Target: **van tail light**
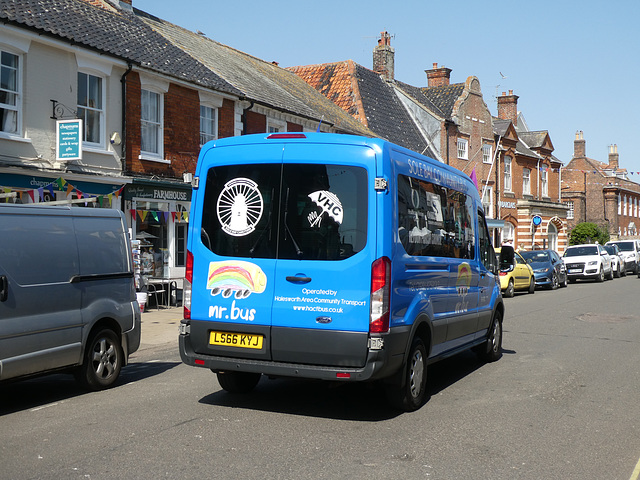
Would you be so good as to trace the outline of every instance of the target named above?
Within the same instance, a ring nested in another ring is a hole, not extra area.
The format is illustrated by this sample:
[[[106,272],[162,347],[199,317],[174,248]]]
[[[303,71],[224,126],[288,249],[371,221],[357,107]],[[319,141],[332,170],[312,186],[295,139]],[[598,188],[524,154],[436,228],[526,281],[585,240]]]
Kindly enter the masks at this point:
[[[192,292],[193,270],[193,254],[189,251],[187,251],[186,265],[185,272],[185,278],[183,286],[183,315],[184,319],[191,319],[191,296]]]
[[[389,308],[390,288],[391,263],[388,257],[381,257],[373,262],[372,267],[372,272],[370,302],[370,320],[369,333],[386,333],[389,329],[390,307]]]

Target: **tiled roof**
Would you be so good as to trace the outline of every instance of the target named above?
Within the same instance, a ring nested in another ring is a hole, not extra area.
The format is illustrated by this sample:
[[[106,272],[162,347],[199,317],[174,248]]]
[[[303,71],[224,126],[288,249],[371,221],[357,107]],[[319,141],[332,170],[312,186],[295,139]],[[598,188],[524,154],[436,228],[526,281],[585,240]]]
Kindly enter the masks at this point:
[[[436,153],[431,151],[420,131],[397,96],[393,86],[382,79],[380,75],[350,60],[343,62],[326,64],[292,67],[288,69],[294,72],[308,83],[351,115],[364,121],[369,128],[379,136],[411,150],[437,158]]]
[[[240,91],[246,98],[271,108],[319,121],[332,125],[340,131],[370,136],[375,136],[366,126],[345,113],[336,105],[328,100],[296,75],[274,64],[264,61],[171,23],[136,10],[136,14],[157,33],[163,36],[172,44],[178,47],[189,56],[196,59]]]
[[[548,137],[548,132],[546,131],[522,132],[518,131],[519,137],[531,148],[540,148],[544,146],[544,142]]]
[[[7,23],[36,31],[40,33],[81,45],[89,49],[112,55],[118,58],[182,80],[236,95],[240,92],[194,59],[184,55],[180,50],[168,42],[136,17],[131,11],[111,11],[94,6],[82,0],[0,0],[0,18]]]
[[[451,119],[455,103],[459,99],[463,92],[465,87],[465,83],[454,84],[432,87],[425,87],[420,89],[426,98],[442,112],[447,119]]]
[[[424,106],[433,113],[441,117],[441,118],[445,118],[445,113],[437,106],[433,103],[425,93],[423,88],[412,86],[402,82],[396,80],[395,82],[397,87],[414,100]]]
[[[506,120],[495,117],[492,118],[493,122],[493,127],[494,133],[500,136],[504,136],[507,133],[509,125],[511,124],[511,120]]]

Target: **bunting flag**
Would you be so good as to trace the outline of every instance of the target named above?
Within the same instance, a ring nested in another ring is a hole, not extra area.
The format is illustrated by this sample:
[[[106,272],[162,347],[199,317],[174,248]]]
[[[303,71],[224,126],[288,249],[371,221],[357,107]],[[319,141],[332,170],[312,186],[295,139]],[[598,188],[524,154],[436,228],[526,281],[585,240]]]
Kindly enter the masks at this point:
[[[114,195],[118,199],[122,193],[125,187],[124,185],[112,192],[105,195],[96,195],[84,193],[71,183],[67,182],[64,178],[60,177],[42,187],[31,190],[16,189],[21,203],[23,202],[23,196],[26,192],[33,204],[36,198],[36,191],[40,202],[44,201],[44,195],[46,190],[53,198],[56,191],[64,191],[67,197],[75,191],[79,200],[84,198],[87,199],[95,198],[100,207],[104,207],[105,196],[108,200],[110,206],[112,204]],[[137,221],[137,215],[144,222],[150,214],[156,222],[168,224],[170,214],[173,221],[181,222],[183,221],[188,222],[188,212],[182,212],[158,210],[141,210],[129,209],[133,221]],[[7,193],[12,193],[12,187],[0,186],[0,191]],[[85,206],[89,203],[85,201]],[[8,197],[5,202],[9,201]]]

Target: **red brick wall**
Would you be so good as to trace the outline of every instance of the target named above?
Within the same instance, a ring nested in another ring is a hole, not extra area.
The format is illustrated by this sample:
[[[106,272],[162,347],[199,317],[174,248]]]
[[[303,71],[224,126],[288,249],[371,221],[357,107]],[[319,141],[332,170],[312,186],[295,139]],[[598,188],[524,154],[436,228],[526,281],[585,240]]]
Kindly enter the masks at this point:
[[[246,134],[261,133],[265,133],[267,121],[266,116],[252,111],[247,111],[245,116],[246,126]]]
[[[141,121],[141,87],[138,73],[132,71],[126,77],[126,98],[125,102],[126,114],[126,125],[125,148],[126,169],[125,173],[136,172],[144,172],[144,169],[138,158],[140,153],[141,137],[140,123]]]
[[[222,107],[218,111],[218,137],[221,138],[231,137],[235,135],[235,103],[228,99],[224,99]]]
[[[303,130],[303,126],[301,125],[290,122],[287,122],[287,131],[290,132],[302,132]]]

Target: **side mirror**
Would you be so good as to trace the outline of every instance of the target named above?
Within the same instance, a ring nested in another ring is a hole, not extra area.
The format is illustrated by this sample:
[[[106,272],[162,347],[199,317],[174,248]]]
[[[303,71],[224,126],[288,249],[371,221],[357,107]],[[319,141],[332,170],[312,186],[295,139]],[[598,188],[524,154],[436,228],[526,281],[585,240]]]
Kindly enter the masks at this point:
[[[512,271],[515,267],[515,252],[512,246],[502,246],[501,249],[499,261],[499,267],[500,271],[505,272]]]

